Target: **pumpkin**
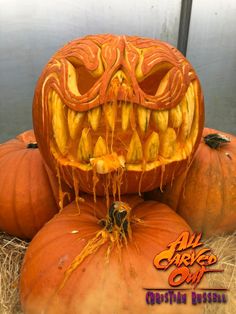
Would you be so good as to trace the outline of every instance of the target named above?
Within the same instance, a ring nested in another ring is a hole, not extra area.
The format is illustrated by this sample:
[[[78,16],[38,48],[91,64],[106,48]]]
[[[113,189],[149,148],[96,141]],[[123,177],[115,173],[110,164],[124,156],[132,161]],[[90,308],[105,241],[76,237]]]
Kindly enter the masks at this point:
[[[31,239],[42,226],[46,222],[51,219],[58,209],[54,196],[53,191],[57,189],[57,181],[51,174],[50,181],[35,140],[33,131],[29,130],[21,134],[15,139],[10,140],[0,145],[0,229],[10,234],[18,237]]]
[[[160,200],[170,206],[180,214],[190,225],[195,232],[202,232],[206,236],[217,234],[224,232],[233,232],[236,228],[236,136],[216,130],[205,128],[203,133],[203,137],[190,168],[183,174],[174,180],[172,185],[170,184],[165,187],[163,194],[159,191],[155,191],[153,195],[149,191],[149,198]]]
[[[34,130],[42,155],[49,167],[74,189],[99,195],[110,194],[116,195],[149,191],[168,182],[179,173],[185,169],[199,143],[203,127],[203,97],[198,78],[192,66],[177,49],[162,41],[128,36],[118,36],[108,35],[93,35],[72,41],[55,53],[42,72],[35,90],[33,109]]]
[[[156,313],[156,307],[148,306],[145,301],[146,294],[144,288],[168,288],[168,272],[158,272],[153,265],[153,259],[158,252],[166,249],[167,244],[177,239],[182,231],[191,231],[184,220],[173,211],[165,205],[154,201],[145,202],[137,196],[125,196],[121,202],[114,202],[107,213],[107,207],[105,202],[102,198],[98,198],[95,204],[89,195],[84,195],[84,202],[80,204],[80,214],[75,203],[72,203],[66,207],[41,229],[30,244],[24,259],[20,279],[20,294],[23,311],[27,314],[48,313],[66,314],[85,313]],[[202,313],[201,308],[193,306],[188,303],[176,306],[164,304],[160,305],[162,313],[176,314],[181,313]]]

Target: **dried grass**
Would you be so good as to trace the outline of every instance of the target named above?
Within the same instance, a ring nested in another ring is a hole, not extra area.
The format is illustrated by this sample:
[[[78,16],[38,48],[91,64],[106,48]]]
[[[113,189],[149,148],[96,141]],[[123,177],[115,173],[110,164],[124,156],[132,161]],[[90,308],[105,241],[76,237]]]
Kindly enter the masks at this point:
[[[205,314],[232,314],[236,313],[236,231],[233,235],[212,237],[212,238],[205,242],[208,245],[206,246],[211,248],[214,253],[218,258],[218,261],[216,265],[214,265],[214,269],[222,269],[225,271],[221,273],[213,273],[209,274],[208,279],[208,288],[220,288],[229,289],[226,293],[227,297],[227,304],[206,304],[205,309]]]
[[[4,233],[0,233],[0,314],[22,314],[20,307],[18,291],[18,287],[19,273],[21,265],[28,243],[17,238],[14,238]],[[219,261],[214,268],[224,269],[224,273],[211,273],[208,277],[209,282],[208,286],[213,288],[217,287],[230,289],[227,293],[228,300],[228,304],[207,304],[205,307],[205,314],[232,314],[236,313],[236,232],[234,235],[226,236],[219,236],[209,239],[206,243],[218,257]]]
[[[12,237],[4,233],[0,233],[0,314],[18,314],[22,313],[20,307],[18,291],[18,286],[19,274],[21,265],[28,243],[15,237]]]

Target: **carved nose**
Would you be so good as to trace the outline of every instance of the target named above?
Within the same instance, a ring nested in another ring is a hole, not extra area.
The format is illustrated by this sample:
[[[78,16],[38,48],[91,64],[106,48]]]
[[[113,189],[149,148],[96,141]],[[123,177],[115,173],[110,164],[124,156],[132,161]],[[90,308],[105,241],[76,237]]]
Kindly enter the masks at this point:
[[[118,70],[114,76],[113,75],[112,82],[118,82],[120,86],[121,85],[123,84],[121,83],[124,83],[128,81],[126,76],[124,72],[122,70]]]
[[[110,84],[108,93],[111,98],[123,99],[127,99],[128,95],[132,93],[132,89],[130,85],[129,81],[126,75],[122,70],[118,70],[113,76],[110,82]]]

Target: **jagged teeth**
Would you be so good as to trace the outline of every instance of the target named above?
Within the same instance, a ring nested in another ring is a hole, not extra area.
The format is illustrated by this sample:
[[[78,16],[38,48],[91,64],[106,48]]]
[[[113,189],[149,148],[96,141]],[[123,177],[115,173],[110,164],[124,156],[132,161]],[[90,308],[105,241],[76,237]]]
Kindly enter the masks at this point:
[[[192,84],[191,83],[186,93],[186,95],[181,102],[180,107],[181,105],[182,117],[182,123],[180,131],[180,137],[182,141],[186,141],[185,140],[188,136],[190,133],[192,126],[194,116],[195,104],[194,93]]]
[[[52,104],[53,104],[51,109],[52,111],[52,124],[54,137],[57,145],[62,155],[66,155],[68,149],[67,144],[68,137],[67,132],[67,126],[65,114],[65,109],[61,99],[58,94],[54,91],[53,93],[52,91]]]
[[[89,162],[89,160],[92,156],[92,140],[89,128],[84,128],[82,132],[82,133],[78,147],[77,155],[79,160],[80,161]]]
[[[168,126],[169,112],[168,110],[164,110],[160,111],[156,110],[152,112],[153,119],[155,127],[158,131],[165,132]]]
[[[134,131],[132,138],[129,145],[128,152],[126,157],[126,161],[129,163],[138,163],[142,160],[143,156],[142,145],[138,134],[137,131]]]
[[[51,90],[48,97],[49,112],[52,117],[52,125],[53,135],[59,151],[64,156],[68,156],[73,155],[73,160],[89,163],[92,159],[96,159],[98,171],[100,173],[106,173],[110,168],[106,164],[110,159],[108,158],[104,164],[105,157],[109,155],[108,146],[108,142],[116,136],[114,132],[116,123],[121,126],[122,130],[127,132],[117,136],[117,141],[114,146],[118,143],[124,146],[119,148],[119,153],[122,154],[128,149],[126,159],[123,163],[132,164],[137,164],[142,163],[143,159],[147,162],[152,162],[164,158],[168,159],[176,156],[184,158],[190,155],[197,135],[198,127],[197,125],[198,109],[195,109],[195,99],[194,86],[191,82],[188,89],[180,104],[170,110],[151,110],[141,106],[134,107],[133,104],[124,102],[119,103],[119,117],[117,112],[118,108],[116,101],[92,109],[86,113],[77,112],[67,107],[63,104],[63,100],[55,91]],[[75,70],[72,65],[68,65],[68,75],[76,75]],[[112,136],[105,130],[104,124],[107,123],[112,131]],[[160,90],[164,90],[166,86],[166,82],[164,78]],[[98,133],[102,134],[97,138]],[[88,115],[88,120],[84,118]],[[92,139],[96,135],[96,140]],[[117,163],[120,167],[122,163]],[[126,133],[129,138],[126,138]],[[77,157],[72,154],[77,154]]]
[[[162,95],[166,88],[169,83],[169,73],[167,73],[161,81],[157,90],[156,95],[157,96],[158,96]]]
[[[93,109],[88,112],[88,120],[93,130],[96,131],[100,122],[101,116],[101,107],[100,106]]]
[[[192,83],[190,83],[190,85],[187,91],[186,96],[187,101],[188,119],[189,128],[188,131],[188,136],[191,130],[192,125],[194,116],[195,104],[194,88]]]
[[[126,131],[129,125],[131,111],[132,109],[132,104],[128,103],[129,104],[126,103],[122,104],[122,114],[121,112],[122,118],[122,130]]]
[[[78,135],[80,128],[82,125],[85,115],[85,113],[83,112],[77,112],[73,110],[69,109],[68,110],[67,118],[69,133],[71,138],[74,140]]]
[[[96,157],[100,157],[106,155],[107,153],[107,148],[105,140],[100,136],[99,137],[96,143],[94,149],[94,153],[93,155],[96,159]]]
[[[77,86],[77,82],[76,71],[74,67],[70,62],[66,61],[65,61],[67,65],[68,72],[68,76],[67,81],[68,87],[72,93],[76,95],[76,96],[80,96],[80,93]]]
[[[190,139],[189,139],[185,142],[185,146],[184,149],[187,157],[188,156],[191,154],[191,153],[193,145],[192,144]]]
[[[139,106],[137,108],[138,121],[140,128],[142,132],[146,132],[148,128],[149,124],[150,117],[151,111],[150,109],[146,109],[145,107]]]
[[[176,146],[176,134],[174,129],[172,128],[168,128],[165,133],[161,133],[160,138],[160,147],[159,152],[161,156],[165,158],[169,158],[174,155],[175,150]]]
[[[179,128],[181,126],[182,122],[182,112],[180,106],[181,105],[177,105],[177,106],[171,109],[169,114],[170,126],[174,128]]]
[[[108,103],[104,105],[104,111],[106,119],[109,125],[113,132],[115,128],[116,113],[117,111],[117,104],[112,102],[113,103]]]
[[[157,158],[159,147],[159,137],[158,133],[154,132],[152,132],[152,133],[147,140],[144,147],[144,156],[146,161],[148,162],[155,161]]]

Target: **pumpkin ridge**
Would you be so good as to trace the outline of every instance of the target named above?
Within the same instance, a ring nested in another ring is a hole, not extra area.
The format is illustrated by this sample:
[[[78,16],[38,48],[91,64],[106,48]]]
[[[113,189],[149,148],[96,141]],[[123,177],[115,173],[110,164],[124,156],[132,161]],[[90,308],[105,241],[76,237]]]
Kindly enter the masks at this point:
[[[207,232],[206,231],[206,226],[205,222],[208,215],[208,210],[207,210],[203,212],[203,218],[202,216],[203,226],[203,233]],[[208,195],[209,197],[210,191],[210,185],[207,185],[207,189],[205,202],[206,202],[205,208],[208,208],[209,199]],[[213,165],[212,164],[212,157],[213,153],[210,149],[209,156],[209,165]],[[212,173],[213,171],[212,166],[210,166],[209,178],[210,177],[212,177]]]
[[[18,218],[19,218],[17,213],[16,204],[17,186],[15,183],[13,190],[12,204],[12,208],[13,214],[15,218],[15,222],[18,229],[19,227],[20,233],[21,231],[22,236],[27,238],[27,235],[23,229]],[[19,174],[20,167],[19,166],[24,160],[24,158],[27,153],[26,149],[25,151],[22,152],[20,161],[19,162],[18,160],[17,167],[15,167],[15,177],[16,179]]]
[[[37,225],[37,220],[35,214],[33,210],[33,199],[32,194],[33,190],[32,192],[31,188],[28,194],[30,202],[29,200],[29,202],[31,210],[30,211],[33,222],[34,227],[37,227],[37,229],[41,228],[39,227],[41,226]],[[29,172],[29,183],[31,187],[31,182],[33,181],[32,178],[32,174],[34,171],[34,166],[32,165],[33,163],[33,159],[30,153],[29,157],[29,161],[28,163],[30,171]]]
[[[54,241],[64,237],[66,233],[64,234],[62,234],[59,238],[58,236],[52,239],[46,241],[47,243],[47,245],[51,245],[52,243],[52,246]],[[40,253],[40,250],[41,252],[43,248],[44,250],[45,243],[38,248],[37,249],[37,253]],[[36,257],[36,255],[34,251],[32,254],[31,261],[35,259]],[[26,261],[25,263],[24,261],[24,265],[27,265]]]
[[[2,177],[2,173],[1,176],[3,180],[0,181],[3,183],[3,188],[0,184],[0,190],[4,191],[4,187],[6,182],[6,177],[8,177],[8,173],[6,170],[5,175],[5,177]],[[9,160],[8,161],[12,159],[14,160],[14,156],[9,156],[7,159],[7,157],[5,158],[5,155],[3,155],[0,159],[0,167],[2,162],[4,166],[4,164],[5,160],[3,159],[5,159]],[[15,218],[15,214],[14,211],[12,211],[14,216]],[[15,219],[15,223],[17,224],[17,222]],[[19,227],[18,224],[17,227]],[[14,203],[14,198],[13,201]],[[6,192],[7,194],[7,191]]]
[[[222,162],[220,154],[216,154],[219,161],[219,166],[220,164],[221,171],[223,178],[224,179],[220,181],[223,183],[223,186],[220,191],[221,191],[221,209],[219,217],[217,220],[219,222],[221,217],[223,217],[225,213],[224,207],[223,205],[225,202],[225,195],[227,195],[228,194],[224,192],[227,191],[226,181],[228,178],[228,176],[225,176],[225,170],[223,166],[223,160]],[[228,163],[227,164],[228,166]]]
[[[39,274],[36,275],[33,281],[33,284],[31,284],[31,288],[28,293],[24,295],[24,300],[25,298],[26,302],[30,294],[33,290],[39,279],[40,278],[41,280],[44,276],[45,278],[54,266],[55,268],[55,262],[53,259],[53,261],[50,265],[43,273]],[[66,235],[64,234],[63,234],[59,237],[53,239],[56,240],[57,240],[64,237]],[[32,254],[32,256],[29,262],[32,262],[33,258],[38,256],[35,255],[37,254]],[[80,238],[75,238],[74,241],[71,242],[71,244],[73,244]],[[27,264],[24,260],[23,266],[25,267]],[[41,247],[44,248],[44,246]],[[37,252],[38,254],[38,249]],[[66,249],[65,250],[66,252]],[[57,260],[57,257],[56,258]]]
[[[7,155],[11,154],[16,151],[15,147],[14,145],[18,146],[20,144],[16,142],[18,141],[13,142],[13,140],[10,144],[9,142],[9,146],[13,148],[11,150],[7,150],[7,152],[4,151],[4,153],[1,153],[0,156],[0,161],[3,158],[7,157]],[[20,146],[18,150],[18,147],[17,150],[19,154],[23,153],[23,150],[22,152],[21,148]],[[3,142],[0,146],[1,149],[1,145],[5,145]]]
[[[200,225],[203,224],[203,232],[205,232],[205,219],[207,216],[207,212],[203,212],[203,215],[201,215]],[[195,181],[197,185],[199,181],[200,182],[198,178],[201,177],[201,167],[202,169],[200,162],[198,163],[199,169],[198,174],[200,175],[196,176],[196,177]],[[210,187],[208,184],[207,189],[207,193],[206,193],[204,202],[206,207],[207,207],[208,201],[208,197],[210,189]],[[210,173],[209,177],[211,177],[212,169],[212,167],[210,167]],[[211,153],[209,158],[210,160],[209,165],[211,161]],[[204,184],[205,186],[205,183]]]
[[[20,152],[22,143],[19,143],[17,140],[13,139],[14,140],[10,140],[5,143],[1,143],[0,146],[1,149],[4,145],[4,152],[2,153],[0,153],[0,159],[16,151],[16,147],[18,152],[19,150]]]
[[[47,174],[47,172],[43,163],[40,159],[38,155],[38,150],[36,149],[31,149],[31,154],[29,154],[29,163],[28,161],[29,169],[29,177],[30,183],[35,181],[34,176],[34,169],[36,169],[41,173],[45,173],[45,176],[39,178],[38,181],[38,186],[43,185],[47,186],[47,193],[52,195],[53,197],[51,201],[50,199],[50,202],[55,204],[55,208],[57,208],[56,200],[54,197],[52,186],[50,183],[50,180]],[[34,226],[38,230],[39,230],[41,226],[40,222],[37,218],[36,211],[39,207],[39,214],[42,215],[41,209],[40,211],[41,206],[47,206],[49,205],[44,202],[40,206],[39,201],[42,201],[41,192],[38,188],[33,191],[33,189],[30,189],[29,194],[31,210],[31,213],[33,218]],[[54,211],[55,215],[56,211]]]

